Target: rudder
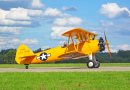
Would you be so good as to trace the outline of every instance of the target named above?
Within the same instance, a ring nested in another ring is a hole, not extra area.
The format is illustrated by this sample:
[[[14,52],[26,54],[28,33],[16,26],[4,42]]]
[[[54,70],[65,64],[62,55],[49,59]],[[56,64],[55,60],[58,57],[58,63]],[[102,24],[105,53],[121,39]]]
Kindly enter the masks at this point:
[[[37,56],[25,45],[23,44],[19,46],[16,53],[15,61],[19,64],[30,64],[34,57]]]

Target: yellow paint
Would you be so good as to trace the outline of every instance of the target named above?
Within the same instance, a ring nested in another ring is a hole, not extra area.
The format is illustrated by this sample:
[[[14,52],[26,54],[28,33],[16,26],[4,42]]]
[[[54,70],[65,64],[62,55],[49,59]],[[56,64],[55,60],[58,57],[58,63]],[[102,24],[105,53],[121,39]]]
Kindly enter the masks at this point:
[[[69,37],[68,38],[68,46],[64,48],[61,46],[57,47],[47,50],[37,53],[33,53],[27,46],[22,44],[22,46],[21,44],[17,50],[15,59],[18,64],[26,64],[39,63],[48,62],[55,61],[64,60],[68,59],[64,57],[74,58],[87,55],[91,55],[99,51],[98,40],[99,39],[95,39],[93,40],[88,38],[88,34],[91,34],[91,37],[94,37],[98,35],[78,28],[71,30],[61,35]],[[39,57],[41,53],[42,55],[42,53],[46,53],[50,55],[45,61],[39,60],[41,59],[36,57]],[[78,36],[76,35],[79,34],[78,37],[78,41],[77,45],[75,45],[72,37],[74,36]],[[82,40],[79,44],[80,38],[80,36],[82,36],[84,40]],[[72,42],[69,46],[69,40],[71,36]],[[83,34],[84,36],[86,32],[87,36],[83,37]]]

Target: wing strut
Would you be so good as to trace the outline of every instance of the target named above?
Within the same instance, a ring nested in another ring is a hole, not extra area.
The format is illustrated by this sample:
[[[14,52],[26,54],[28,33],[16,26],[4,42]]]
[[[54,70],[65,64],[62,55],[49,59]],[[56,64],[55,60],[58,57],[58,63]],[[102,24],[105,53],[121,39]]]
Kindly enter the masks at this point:
[[[77,50],[73,40],[72,35],[71,37],[72,41],[76,52],[78,49]]]

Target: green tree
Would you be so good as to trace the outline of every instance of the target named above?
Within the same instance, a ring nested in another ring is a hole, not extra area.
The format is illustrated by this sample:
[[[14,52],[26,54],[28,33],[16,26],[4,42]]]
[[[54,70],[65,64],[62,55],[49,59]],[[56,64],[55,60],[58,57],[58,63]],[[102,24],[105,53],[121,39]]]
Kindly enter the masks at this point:
[[[130,57],[130,51],[119,50],[117,54],[118,54],[119,57],[126,58]]]
[[[0,64],[4,64],[4,55],[0,54]]]
[[[42,51],[43,50],[40,48],[38,49],[32,52],[37,53]]]
[[[6,54],[5,54],[4,58],[4,62],[7,64],[15,64],[17,62],[15,60],[16,50],[8,50],[10,51]]]

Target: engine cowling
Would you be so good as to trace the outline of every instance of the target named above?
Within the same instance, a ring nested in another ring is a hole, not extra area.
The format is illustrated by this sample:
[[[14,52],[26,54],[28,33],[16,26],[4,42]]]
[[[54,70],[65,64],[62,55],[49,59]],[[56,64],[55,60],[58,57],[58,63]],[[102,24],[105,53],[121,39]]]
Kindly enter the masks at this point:
[[[105,45],[104,41],[102,37],[100,37],[98,45],[99,45],[99,48],[101,52],[105,50]]]

